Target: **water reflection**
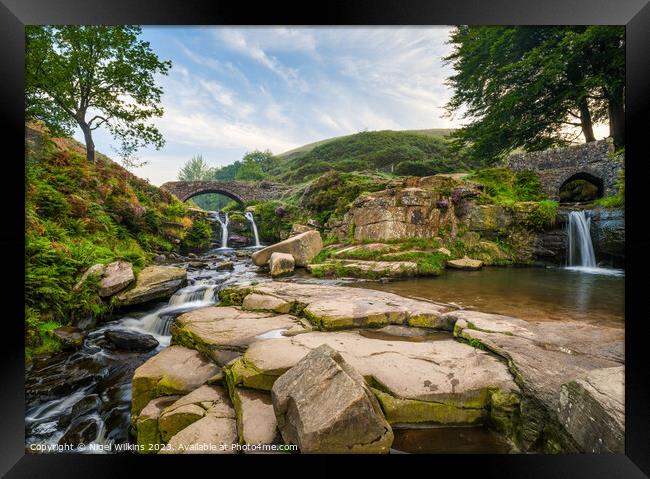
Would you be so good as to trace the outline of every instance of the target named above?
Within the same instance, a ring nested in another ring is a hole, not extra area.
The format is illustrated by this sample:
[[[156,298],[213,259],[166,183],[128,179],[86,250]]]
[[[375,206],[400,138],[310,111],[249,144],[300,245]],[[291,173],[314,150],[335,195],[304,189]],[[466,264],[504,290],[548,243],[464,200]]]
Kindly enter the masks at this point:
[[[352,285],[387,291],[406,296],[423,298],[448,303],[454,303],[464,308],[513,316],[530,320],[565,320],[570,319],[596,323],[622,323],[624,319],[624,276],[588,274],[563,268],[502,268],[492,267],[477,271],[447,271],[439,277],[415,279],[385,283],[365,282]]]

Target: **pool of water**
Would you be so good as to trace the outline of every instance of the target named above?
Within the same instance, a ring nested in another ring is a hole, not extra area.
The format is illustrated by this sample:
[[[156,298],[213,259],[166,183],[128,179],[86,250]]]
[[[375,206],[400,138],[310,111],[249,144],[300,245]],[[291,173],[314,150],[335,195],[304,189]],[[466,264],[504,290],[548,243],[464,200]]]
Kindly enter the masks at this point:
[[[527,320],[576,320],[622,327],[624,320],[624,277],[620,271],[616,274],[605,274],[560,268],[528,268],[488,267],[478,271],[458,271],[448,270],[438,277],[413,279],[388,282],[363,282],[352,285],[386,291],[409,297],[426,299],[455,304],[464,308],[512,316]]]
[[[452,454],[504,454],[513,452],[512,445],[502,436],[483,427],[434,427],[404,428],[394,427],[394,441],[391,448],[391,453]]]

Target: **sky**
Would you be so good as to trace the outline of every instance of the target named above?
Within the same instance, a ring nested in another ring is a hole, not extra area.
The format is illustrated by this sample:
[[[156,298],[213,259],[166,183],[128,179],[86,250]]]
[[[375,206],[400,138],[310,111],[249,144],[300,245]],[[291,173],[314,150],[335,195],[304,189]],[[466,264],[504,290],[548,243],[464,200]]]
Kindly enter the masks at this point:
[[[240,159],[247,151],[270,149],[275,155],[318,140],[364,131],[442,128],[454,128],[462,125],[461,118],[450,118],[443,109],[452,92],[444,83],[453,70],[441,60],[452,51],[447,42],[451,26],[421,27],[143,27],[142,37],[161,60],[171,60],[172,67],[168,74],[156,76],[157,83],[163,88],[162,104],[165,114],[153,120],[167,142],[160,150],[149,148],[141,150],[136,155],[148,164],[131,171],[156,185],[175,180],[182,165],[197,154],[212,166],[223,166]],[[118,144],[104,128],[94,131],[95,149],[114,158]],[[84,136],[78,130],[74,136],[82,142]]]

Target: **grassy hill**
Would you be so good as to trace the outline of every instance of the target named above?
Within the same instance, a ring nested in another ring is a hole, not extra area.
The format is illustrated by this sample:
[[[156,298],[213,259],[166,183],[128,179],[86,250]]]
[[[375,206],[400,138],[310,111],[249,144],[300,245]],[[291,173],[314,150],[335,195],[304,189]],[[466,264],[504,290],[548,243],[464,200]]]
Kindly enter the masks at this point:
[[[452,130],[433,129],[431,130],[396,131],[387,130],[383,131],[364,132],[315,142],[276,156],[278,162],[266,172],[271,178],[291,184],[299,183],[331,170],[342,172],[379,172],[403,176],[424,176],[440,173],[466,171],[480,165],[472,164],[460,156],[449,152],[445,138]]]
[[[100,317],[110,311],[110,304],[98,298],[96,289],[88,282],[79,290],[72,289],[82,274],[90,265],[122,259],[132,263],[136,271],[151,262],[155,253],[176,251],[202,246],[210,240],[212,230],[206,222],[192,219],[187,206],[165,192],[132,174],[102,154],[97,154],[95,163],[87,162],[83,145],[70,138],[51,138],[41,126],[31,124],[26,126],[26,140],[25,293],[27,354],[56,350],[58,344],[47,333],[57,327],[89,316]]]
[[[287,160],[300,156],[309,152],[316,147],[335,141],[354,136],[355,135],[348,135],[326,139],[307,144],[280,154],[275,155],[279,158]],[[400,132],[407,133],[413,133],[427,135],[432,137],[443,138],[447,136],[455,130],[451,129],[422,129],[420,130],[408,130],[398,131],[399,134]],[[392,131],[391,129],[386,131]]]

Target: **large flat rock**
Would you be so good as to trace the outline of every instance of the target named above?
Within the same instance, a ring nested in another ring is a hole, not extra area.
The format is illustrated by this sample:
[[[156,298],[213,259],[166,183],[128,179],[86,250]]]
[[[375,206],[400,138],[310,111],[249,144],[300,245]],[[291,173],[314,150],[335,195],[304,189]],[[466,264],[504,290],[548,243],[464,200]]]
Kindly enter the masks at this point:
[[[268,282],[256,285],[237,285],[222,289],[218,295],[225,304],[241,304],[249,294],[274,297],[290,304],[294,310],[298,311],[317,327],[327,330],[360,327],[375,327],[390,324],[408,324],[412,326],[427,327],[439,329],[452,330],[453,324],[442,317],[450,308],[444,305],[426,301],[412,299],[381,291],[348,287],[276,282]]]
[[[220,364],[224,364],[245,351],[249,344],[263,338],[266,333],[273,332],[291,331],[293,333],[303,331],[304,327],[298,318],[287,314],[277,315],[261,312],[245,311],[237,307],[206,307],[183,314],[177,318],[171,328],[172,338],[172,343],[187,346],[201,351]]]
[[[135,283],[133,287],[122,292],[115,296],[116,301],[119,306],[127,306],[144,303],[157,299],[167,298],[186,283],[187,273],[185,269],[177,267],[167,266],[150,266],[143,269],[137,276]]]
[[[530,430],[526,442],[531,443],[537,440],[537,436],[544,433],[543,429],[554,421],[558,421],[557,414],[560,407],[560,398],[563,385],[573,382],[595,370],[621,366],[624,361],[624,332],[623,328],[599,326],[573,321],[557,321],[529,322],[505,316],[467,311],[454,311],[445,315],[451,320],[456,320],[454,334],[491,351],[506,359],[524,394],[542,406],[546,418]],[[574,437],[574,447],[583,451],[592,450],[589,445]],[[585,424],[592,420],[586,415],[574,420]]]
[[[167,395],[186,394],[202,385],[219,371],[219,367],[210,361],[198,351],[175,345],[164,349],[156,355],[150,358],[143,364],[135,370],[132,383],[132,412],[133,418],[137,417],[142,409],[154,398]]]
[[[394,341],[368,338],[355,331],[345,332],[311,332],[292,337],[254,342],[242,357],[225,368],[225,375],[231,389],[236,385],[270,391],[276,379],[296,364],[310,351],[325,343],[339,352],[348,363],[362,374],[376,390],[384,393],[379,397],[389,422],[433,422],[449,424],[464,424],[481,422],[489,405],[492,393],[497,391],[516,394],[518,390],[506,365],[490,354],[457,341],[452,338],[426,342]]]

